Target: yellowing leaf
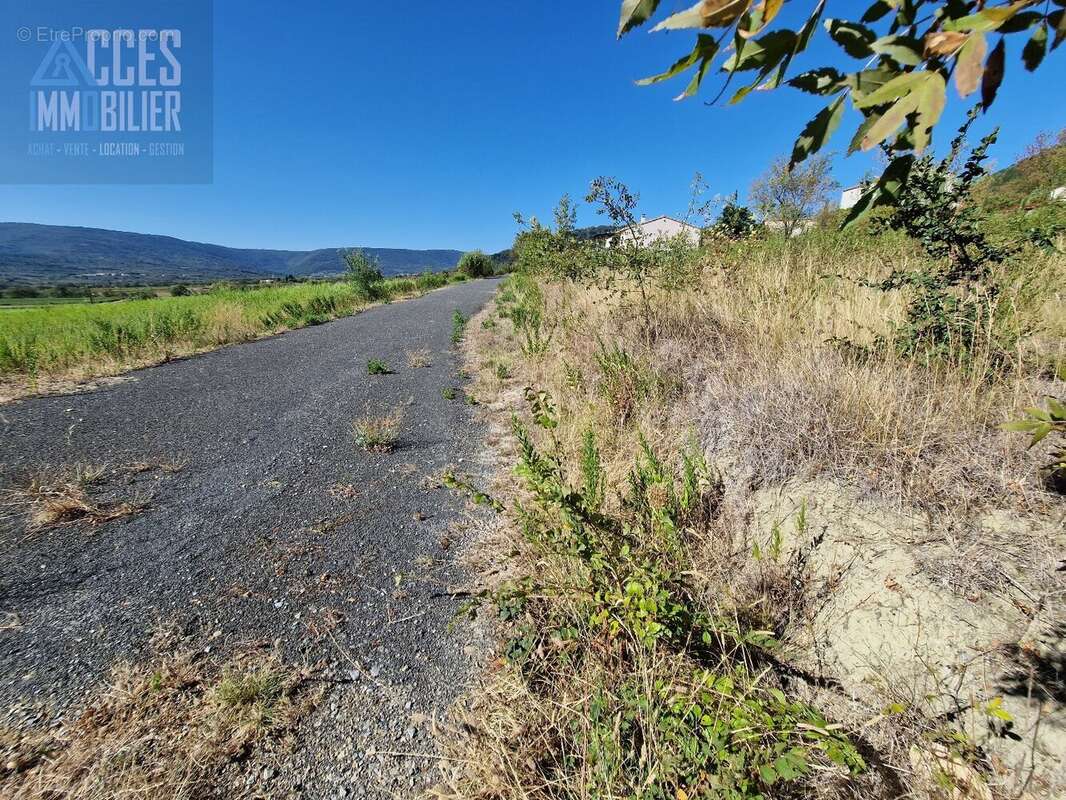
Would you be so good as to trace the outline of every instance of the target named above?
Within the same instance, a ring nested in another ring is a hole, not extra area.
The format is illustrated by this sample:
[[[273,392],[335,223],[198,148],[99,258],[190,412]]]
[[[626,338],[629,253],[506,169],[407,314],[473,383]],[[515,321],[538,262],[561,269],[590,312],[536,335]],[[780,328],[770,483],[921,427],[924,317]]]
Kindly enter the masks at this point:
[[[688,795],[686,791],[682,788],[678,787],[676,791],[676,800],[688,800]]]
[[[783,6],[784,0],[764,0],[755,9],[752,14],[751,27],[746,30],[738,30],[737,33],[744,38],[749,38],[757,34],[770,24],[778,14]]]
[[[983,64],[987,50],[987,43],[984,33],[977,32],[970,36],[959,52],[956,61],[956,69],[954,75],[955,84],[960,97],[964,98],[976,91],[980,83],[984,70]]]
[[[659,0],[623,0],[617,34],[620,37],[633,28],[646,22],[656,10]]]
[[[658,24],[652,31],[693,28],[725,27],[733,23],[750,7],[752,0],[702,0],[695,5],[686,10],[673,15]]]
[[[948,56],[954,54],[969,38],[966,33],[951,31],[940,31],[927,34],[924,41],[924,52],[926,57],[937,56]]]

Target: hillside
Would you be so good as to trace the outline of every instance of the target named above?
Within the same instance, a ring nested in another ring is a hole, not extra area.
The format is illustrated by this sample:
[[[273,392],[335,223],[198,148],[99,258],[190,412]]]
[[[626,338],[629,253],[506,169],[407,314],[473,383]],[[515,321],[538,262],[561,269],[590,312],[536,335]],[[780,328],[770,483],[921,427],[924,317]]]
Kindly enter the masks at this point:
[[[1050,195],[1051,191],[1066,184],[1066,128],[1054,136],[1042,134],[1013,165],[990,175],[979,184],[976,195],[982,207],[988,212],[1038,209],[1053,204]]]
[[[343,268],[342,247],[303,251],[241,249],[183,240],[171,237],[89,228],[17,223],[0,223],[0,284],[72,283],[100,285],[114,284],[264,278],[292,275],[303,277],[321,276],[339,273]],[[383,272],[388,275],[447,269],[455,265],[462,253],[455,250],[418,250],[383,248],[363,248],[379,261]]]

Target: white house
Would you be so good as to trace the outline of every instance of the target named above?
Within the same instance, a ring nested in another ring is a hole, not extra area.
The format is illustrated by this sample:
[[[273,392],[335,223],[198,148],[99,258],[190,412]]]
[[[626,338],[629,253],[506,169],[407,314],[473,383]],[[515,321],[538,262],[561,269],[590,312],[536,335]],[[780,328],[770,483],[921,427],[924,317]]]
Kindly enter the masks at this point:
[[[641,246],[647,246],[658,240],[682,236],[686,238],[691,244],[696,245],[700,244],[701,229],[694,225],[666,216],[660,216],[649,220],[642,216],[640,223],[635,224],[632,228],[622,228],[605,238],[605,247],[615,247],[625,242],[637,241]]]
[[[863,185],[858,185],[845,189],[842,193],[839,205],[839,209],[849,209],[853,207],[857,204],[863,193],[864,189]]]

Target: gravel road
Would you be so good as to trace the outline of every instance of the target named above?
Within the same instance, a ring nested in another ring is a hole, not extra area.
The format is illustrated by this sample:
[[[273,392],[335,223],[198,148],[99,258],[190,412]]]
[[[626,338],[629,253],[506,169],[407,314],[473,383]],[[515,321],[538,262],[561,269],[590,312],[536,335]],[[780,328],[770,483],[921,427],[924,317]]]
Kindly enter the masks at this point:
[[[261,766],[241,777],[260,794],[314,798],[409,796],[425,779],[429,758],[376,755],[383,752],[432,753],[427,726],[461,690],[476,656],[464,637],[447,629],[459,602],[447,592],[464,578],[454,561],[466,512],[461,501],[429,480],[447,465],[475,460],[482,434],[463,395],[451,335],[454,310],[471,317],[495,291],[495,280],[449,286],[417,299],[372,308],[359,315],[136,372],[123,382],[85,394],[31,399],[0,407],[0,488],[15,486],[36,471],[56,474],[75,465],[108,465],[126,476],[103,491],[148,502],[138,514],[97,526],[69,525],[27,535],[23,519],[0,522],[0,702],[10,726],[46,722],[71,707],[121,659],[137,659],[146,652],[153,624],[172,621],[222,648],[243,642],[277,641],[288,660],[325,661],[336,674],[350,679],[336,683],[298,733],[295,762]],[[379,413],[407,403],[402,438],[394,453],[368,454],[354,444],[350,424],[365,412]],[[406,352],[425,348],[432,365],[412,369]],[[395,374],[368,376],[370,358],[383,358]],[[454,401],[441,396],[446,385],[460,390]]]

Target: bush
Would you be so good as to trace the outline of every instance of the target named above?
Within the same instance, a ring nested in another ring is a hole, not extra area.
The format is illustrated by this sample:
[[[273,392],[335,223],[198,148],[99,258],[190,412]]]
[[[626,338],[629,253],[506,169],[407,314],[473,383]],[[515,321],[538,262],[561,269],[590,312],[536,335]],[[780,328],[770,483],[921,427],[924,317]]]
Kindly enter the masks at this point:
[[[355,293],[361,300],[370,301],[381,299],[384,279],[377,261],[358,248],[345,252],[346,268],[346,278],[351,284]]]
[[[459,272],[471,278],[491,277],[495,271],[495,265],[491,258],[478,249],[464,254],[459,261],[457,268]]]

